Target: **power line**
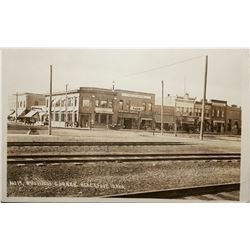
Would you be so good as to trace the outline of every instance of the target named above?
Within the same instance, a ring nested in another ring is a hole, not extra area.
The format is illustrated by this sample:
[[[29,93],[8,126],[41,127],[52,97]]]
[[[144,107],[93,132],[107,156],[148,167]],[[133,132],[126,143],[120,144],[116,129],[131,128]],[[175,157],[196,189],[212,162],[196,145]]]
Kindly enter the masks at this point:
[[[202,56],[198,56],[187,59],[173,63],[165,65],[159,67],[151,68],[151,69],[139,72],[130,74],[123,76],[124,78],[145,73],[157,70],[164,68],[173,66],[184,63],[188,61],[194,60],[205,56],[203,54]]]

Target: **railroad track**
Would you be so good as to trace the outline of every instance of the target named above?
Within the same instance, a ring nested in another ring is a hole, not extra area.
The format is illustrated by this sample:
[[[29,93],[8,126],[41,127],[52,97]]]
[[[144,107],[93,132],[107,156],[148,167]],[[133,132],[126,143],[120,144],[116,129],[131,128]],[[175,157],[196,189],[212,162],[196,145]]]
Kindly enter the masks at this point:
[[[44,163],[42,164],[51,163],[71,163],[98,162],[103,162],[101,161],[110,162],[132,162],[155,161],[225,161],[240,160],[240,153],[191,153],[178,154],[148,153],[125,153],[123,154],[117,153],[113,154],[66,154],[62,155],[50,154],[33,154],[29,155],[25,154],[19,155],[8,155],[7,162],[9,164],[31,164]]]
[[[10,147],[15,146],[19,147],[28,146],[34,147],[35,146],[154,146],[175,145],[191,145],[191,143],[181,142],[164,142],[158,141],[160,142],[155,141],[151,142],[147,141],[143,142],[137,142],[139,141],[133,142],[129,141],[127,142],[121,141],[123,142],[115,141],[117,142],[101,141],[96,142],[94,141],[85,142],[79,141],[68,141],[58,142],[44,141],[38,142],[40,141],[35,142],[31,141],[23,142],[24,141],[20,142],[7,142],[7,146]]]
[[[183,199],[186,197],[191,199],[204,200],[217,200],[216,195],[218,196],[220,200],[233,200],[235,201],[240,199],[237,196],[237,194],[233,196],[229,193],[231,192],[240,190],[240,183],[227,183],[225,184],[220,184],[210,185],[191,187],[176,188],[172,189],[158,190],[139,192],[110,195],[103,196],[100,198],[139,198],[148,199],[146,198],[155,199]]]

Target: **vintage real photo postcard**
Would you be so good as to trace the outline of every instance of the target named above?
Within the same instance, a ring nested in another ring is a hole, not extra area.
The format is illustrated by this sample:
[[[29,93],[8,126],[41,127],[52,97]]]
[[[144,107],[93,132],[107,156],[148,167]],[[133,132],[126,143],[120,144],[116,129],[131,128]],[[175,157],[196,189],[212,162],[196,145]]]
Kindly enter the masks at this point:
[[[1,50],[2,100],[2,202],[44,202],[59,201],[76,202],[80,201],[115,202],[171,202],[175,201],[188,202],[247,202],[249,195],[249,121],[249,49],[65,49],[37,49],[7,48]]]

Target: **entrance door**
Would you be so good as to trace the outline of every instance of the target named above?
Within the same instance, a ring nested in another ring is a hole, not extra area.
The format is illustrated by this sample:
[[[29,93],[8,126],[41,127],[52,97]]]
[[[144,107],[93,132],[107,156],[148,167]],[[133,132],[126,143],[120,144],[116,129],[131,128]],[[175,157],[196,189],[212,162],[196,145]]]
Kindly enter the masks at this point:
[[[124,118],[124,128],[127,129],[131,129],[132,127],[132,118]]]
[[[90,123],[90,118],[89,114],[85,114],[87,115],[81,115],[81,127],[89,127]]]

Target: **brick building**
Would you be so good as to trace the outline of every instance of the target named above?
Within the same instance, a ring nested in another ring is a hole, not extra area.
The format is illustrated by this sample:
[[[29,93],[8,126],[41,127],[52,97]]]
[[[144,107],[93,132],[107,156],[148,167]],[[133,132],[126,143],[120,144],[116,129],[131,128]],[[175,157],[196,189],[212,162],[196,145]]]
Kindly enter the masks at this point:
[[[236,105],[231,105],[233,106],[227,106],[226,113],[226,132],[230,134],[240,134],[241,132],[241,108]]]
[[[227,105],[227,101],[219,100],[212,99],[211,101],[210,99],[211,105],[211,131],[214,132],[221,133],[225,133],[226,131],[226,117]]]
[[[173,106],[163,106],[163,129],[166,131],[170,131],[174,130],[175,118],[175,107]],[[154,112],[155,110],[155,127],[160,130],[161,128],[161,105],[155,105]]]
[[[120,124],[122,128],[129,129],[152,129],[154,122],[154,114],[155,98],[155,94],[150,93],[131,91],[123,90],[119,90],[119,89],[114,91],[116,99],[115,106],[115,119],[117,122],[117,124]],[[116,118],[117,115],[117,120]]]
[[[204,121],[204,131],[207,132],[211,131],[212,125],[211,115],[212,113],[212,104],[206,100],[205,104]],[[194,107],[194,111],[195,123],[196,131],[200,131],[200,127],[202,111],[202,101],[195,101]]]
[[[67,126],[76,127],[107,127],[110,125],[119,124],[121,128],[130,129],[146,129],[150,127],[152,128],[153,120],[153,111],[155,99],[155,95],[153,94],[133,91],[121,90],[115,90],[87,87],[82,87],[78,89],[62,92],[53,93],[52,102],[52,126],[61,127]],[[48,112],[49,104],[49,95],[46,95],[46,106]]]

